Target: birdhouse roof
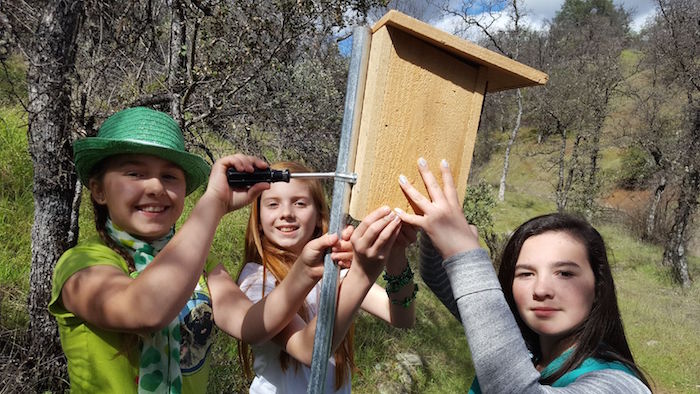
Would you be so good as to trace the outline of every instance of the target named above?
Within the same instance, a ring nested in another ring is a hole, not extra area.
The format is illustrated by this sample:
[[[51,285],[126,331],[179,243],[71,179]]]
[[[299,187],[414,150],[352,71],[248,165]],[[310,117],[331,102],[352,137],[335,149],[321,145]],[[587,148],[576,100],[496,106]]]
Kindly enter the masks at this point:
[[[469,63],[487,67],[487,92],[494,92],[522,87],[541,85],[545,84],[548,79],[547,74],[466,40],[462,39],[397,11],[391,10],[371,28],[373,33],[385,26],[390,26],[401,30],[421,40],[437,47]]]

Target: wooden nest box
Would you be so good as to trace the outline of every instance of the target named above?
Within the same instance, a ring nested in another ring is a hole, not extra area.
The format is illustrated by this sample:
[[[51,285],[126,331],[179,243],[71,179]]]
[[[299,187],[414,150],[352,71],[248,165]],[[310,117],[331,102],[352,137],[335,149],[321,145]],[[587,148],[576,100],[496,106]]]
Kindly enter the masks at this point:
[[[359,125],[353,134],[356,139],[354,170],[358,175],[358,181],[352,188],[349,211],[350,215],[360,220],[375,208],[385,204],[413,212],[398,185],[398,176],[403,173],[415,187],[426,195],[416,164],[418,157],[424,157],[440,182],[439,165],[441,159],[446,159],[450,165],[461,202],[464,196],[485,93],[544,84],[547,80],[546,74],[470,42],[444,32],[399,12],[391,11],[373,26],[365,86]]]

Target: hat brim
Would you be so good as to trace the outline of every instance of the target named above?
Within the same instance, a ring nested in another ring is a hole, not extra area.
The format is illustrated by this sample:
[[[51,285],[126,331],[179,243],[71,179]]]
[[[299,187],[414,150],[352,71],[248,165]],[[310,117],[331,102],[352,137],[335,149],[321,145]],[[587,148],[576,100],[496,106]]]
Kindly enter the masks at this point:
[[[121,154],[143,154],[152,155],[169,161],[179,166],[185,172],[186,180],[186,194],[188,195],[195,190],[209,178],[210,166],[201,157],[187,152],[174,150],[170,148],[157,145],[146,144],[141,141],[115,140],[96,137],[91,137],[75,141],[73,146],[75,167],[82,183],[88,185],[90,172],[95,165],[108,157]]]

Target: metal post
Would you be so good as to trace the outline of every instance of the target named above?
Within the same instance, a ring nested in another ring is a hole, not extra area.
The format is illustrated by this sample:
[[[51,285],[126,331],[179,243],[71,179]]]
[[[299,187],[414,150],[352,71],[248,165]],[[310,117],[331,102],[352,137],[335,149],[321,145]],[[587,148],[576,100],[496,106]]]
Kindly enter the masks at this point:
[[[348,173],[354,166],[357,137],[357,130],[361,116],[371,37],[371,30],[366,26],[353,29],[353,43],[349,68],[343,119],[340,140],[336,173]],[[307,390],[307,394],[321,394],[325,392],[325,387],[327,367],[330,354],[336,308],[338,269],[327,252],[324,259],[324,271],[321,290],[319,310],[313,348],[310,383]],[[340,236],[346,220],[350,193],[350,186],[347,180],[335,178],[334,183],[332,205],[330,214],[329,233],[335,232]]]

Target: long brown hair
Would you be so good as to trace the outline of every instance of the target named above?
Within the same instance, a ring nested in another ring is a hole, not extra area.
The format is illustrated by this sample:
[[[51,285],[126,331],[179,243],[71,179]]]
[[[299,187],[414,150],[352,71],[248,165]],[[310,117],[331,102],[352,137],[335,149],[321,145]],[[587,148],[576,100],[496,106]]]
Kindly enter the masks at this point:
[[[595,299],[590,314],[573,334],[576,344],[572,354],[555,373],[542,379],[541,383],[550,385],[567,372],[576,368],[587,358],[593,357],[609,361],[617,361],[622,363],[635,373],[647,387],[651,388],[644,374],[635,363],[626,338],[617,302],[614,283],[603,238],[595,228],[585,220],[567,214],[553,213],[532,218],[520,226],[511,237],[502,253],[498,277],[507,302],[520,328],[527,346],[536,358],[541,357],[538,334],[528,327],[518,312],[512,291],[516,264],[524,242],[530,237],[548,232],[563,232],[577,240],[586,248],[588,260],[595,277]]]
[[[252,206],[245,237],[245,260],[240,269],[249,261],[263,265],[263,284],[265,282],[268,271],[273,275],[278,285],[285,277],[298,257],[291,252],[280,248],[272,243],[264,236],[260,221],[260,207],[261,195],[252,203]],[[353,343],[354,323],[334,355],[336,365],[335,384],[336,391],[346,383],[348,371],[354,369],[354,358]],[[320,224],[313,233],[313,238],[317,238],[328,231],[329,211],[321,183],[317,180],[302,180],[308,186],[315,207],[320,217]],[[253,377],[252,362],[252,355],[248,344],[238,340],[238,355],[245,375],[248,380]],[[270,165],[274,169],[288,169],[292,172],[310,172],[310,169],[296,162],[280,162]],[[279,362],[284,371],[292,364],[295,369],[299,367],[300,363],[285,352],[281,350]],[[297,314],[307,323],[310,319],[308,306],[304,303]],[[263,297],[265,290],[263,285]]]

